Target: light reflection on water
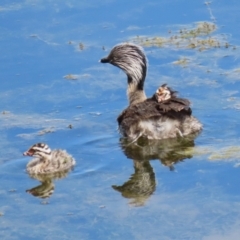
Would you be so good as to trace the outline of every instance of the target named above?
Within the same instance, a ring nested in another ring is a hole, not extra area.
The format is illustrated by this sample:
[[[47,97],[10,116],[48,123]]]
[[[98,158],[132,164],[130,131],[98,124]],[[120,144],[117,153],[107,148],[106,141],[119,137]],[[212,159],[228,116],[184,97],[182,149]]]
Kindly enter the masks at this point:
[[[239,112],[239,34],[234,23],[239,22],[238,2],[234,2],[231,6],[224,1],[213,2],[208,7],[202,2],[176,1],[126,2],[121,4],[116,1],[98,1],[78,2],[73,0],[65,3],[49,2],[0,3],[0,15],[2,22],[0,39],[3,51],[1,55],[0,124],[0,148],[1,152],[0,163],[1,192],[0,207],[0,239],[159,239],[191,239],[218,240],[239,238],[240,195],[238,183],[239,175]],[[179,35],[181,29],[193,29],[197,22],[212,22],[212,16],[217,30],[209,36],[216,40],[221,40],[222,47],[201,51],[191,48],[171,46],[149,46],[145,48],[149,61],[149,69],[146,85],[146,91],[150,97],[160,84],[167,82],[171,86],[179,91],[180,95],[190,99],[193,105],[193,113],[204,125],[204,130],[197,138],[176,140],[167,140],[160,143],[139,142],[131,146],[120,140],[115,119],[128,103],[125,94],[126,82],[125,75],[117,69],[99,64],[98,60],[107,54],[113,45],[139,36],[168,38],[172,35]],[[49,204],[43,206],[42,201],[26,193],[26,189],[31,189],[39,183],[27,176],[25,169],[28,160],[21,157],[23,150],[36,141],[49,143],[53,147],[65,149],[74,156],[77,162],[75,169],[64,178],[46,182],[36,190],[48,189],[50,194],[55,184],[54,192],[47,201]],[[76,75],[77,79],[65,79],[68,74]],[[227,42],[230,47],[223,47]]]

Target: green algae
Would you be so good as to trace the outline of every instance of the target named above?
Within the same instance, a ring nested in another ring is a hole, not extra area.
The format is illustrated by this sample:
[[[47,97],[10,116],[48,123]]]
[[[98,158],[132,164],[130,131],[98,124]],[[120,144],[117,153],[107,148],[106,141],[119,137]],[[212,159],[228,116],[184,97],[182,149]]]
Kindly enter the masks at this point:
[[[224,160],[233,158],[236,159],[240,159],[240,146],[231,146],[229,147],[225,147],[219,150],[212,153],[208,158],[210,160]]]
[[[224,40],[222,36],[211,36],[217,29],[217,24],[210,22],[197,22],[193,28],[186,29],[188,28],[179,29],[174,35],[171,30],[169,32],[170,36],[166,37],[158,36],[149,37],[143,36],[137,36],[131,39],[135,43],[140,45],[144,47],[174,47],[184,49],[195,49],[199,51],[203,51],[215,48],[225,47],[226,48],[230,47],[230,44]]]

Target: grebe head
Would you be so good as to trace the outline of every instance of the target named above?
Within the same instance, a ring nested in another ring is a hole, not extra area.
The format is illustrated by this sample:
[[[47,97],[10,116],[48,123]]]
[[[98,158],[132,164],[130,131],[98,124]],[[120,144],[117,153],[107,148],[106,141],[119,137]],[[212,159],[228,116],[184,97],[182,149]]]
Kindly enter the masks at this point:
[[[177,92],[172,90],[170,90],[172,89],[168,87],[167,84],[163,84],[162,86],[158,88],[155,94],[155,96],[157,100],[157,102],[162,102],[168,100],[172,97],[176,95]]]
[[[101,63],[109,63],[120,68],[121,69],[127,74],[128,78],[128,82],[129,84],[133,84],[137,86],[139,90],[143,90],[144,82],[146,76],[147,68],[147,60],[143,50],[141,47],[136,45],[132,43],[122,43],[118,45],[117,45],[113,48],[108,56],[100,60]]]
[[[30,147],[27,151],[22,154],[25,156],[33,156],[39,158],[50,158],[51,156],[51,150],[47,144],[41,143],[37,143]]]

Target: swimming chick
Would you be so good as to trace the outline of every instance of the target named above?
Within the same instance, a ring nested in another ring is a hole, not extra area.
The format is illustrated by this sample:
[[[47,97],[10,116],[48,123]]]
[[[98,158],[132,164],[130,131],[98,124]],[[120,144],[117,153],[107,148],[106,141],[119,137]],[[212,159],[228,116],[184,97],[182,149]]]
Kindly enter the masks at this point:
[[[73,157],[64,150],[56,149],[55,150],[51,150],[47,144],[41,143],[37,143],[30,147],[27,151],[22,154],[25,156],[31,156],[35,157],[34,159],[30,161],[27,165],[27,172],[30,174],[46,174],[55,173],[61,171],[67,170],[73,167],[76,163]]]
[[[107,57],[101,59],[100,62],[105,63],[109,63],[120,68],[126,73],[128,84],[127,92],[129,103],[129,107],[120,114],[117,120],[119,125],[119,129],[123,136],[135,141],[141,136],[150,139],[159,139],[174,138],[180,136],[184,136],[201,131],[202,125],[196,118],[192,116],[192,112],[190,106],[190,102],[186,99],[182,99],[177,97],[175,92],[170,89],[166,85],[162,85],[152,97],[147,99],[144,89],[144,83],[147,71],[147,60],[143,50],[141,47],[131,43],[121,43],[112,49]]]

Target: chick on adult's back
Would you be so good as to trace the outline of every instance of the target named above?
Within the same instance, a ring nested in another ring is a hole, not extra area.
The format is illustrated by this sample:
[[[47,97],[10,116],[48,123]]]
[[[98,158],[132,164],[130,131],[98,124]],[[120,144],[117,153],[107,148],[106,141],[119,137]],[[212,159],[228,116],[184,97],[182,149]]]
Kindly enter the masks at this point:
[[[115,46],[107,57],[101,59],[101,63],[109,63],[122,69],[127,74],[128,85],[127,92],[129,103],[129,107],[120,114],[118,118],[119,129],[123,136],[133,140],[135,140],[142,136],[151,139],[159,139],[172,138],[180,136],[185,136],[192,133],[198,132],[202,129],[202,125],[196,118],[192,116],[192,112],[190,106],[190,102],[186,99],[178,98],[175,92],[170,89],[166,85],[162,85],[153,96],[152,98],[147,99],[144,90],[144,83],[147,71],[147,60],[142,48],[132,43],[123,43]]]

